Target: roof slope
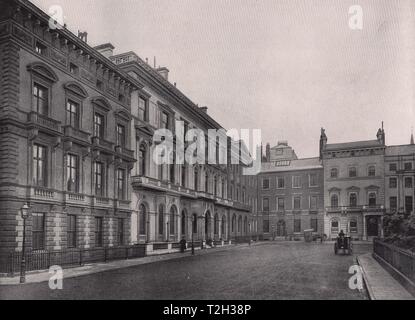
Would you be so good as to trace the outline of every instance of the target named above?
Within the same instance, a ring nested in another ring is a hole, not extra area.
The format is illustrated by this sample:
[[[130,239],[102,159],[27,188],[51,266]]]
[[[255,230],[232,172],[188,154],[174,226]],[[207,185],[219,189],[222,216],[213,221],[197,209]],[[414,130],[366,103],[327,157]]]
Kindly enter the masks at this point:
[[[291,171],[300,170],[317,169],[321,169],[323,168],[318,157],[310,158],[287,161],[282,161],[272,162],[262,163],[261,173],[272,172],[278,172]],[[287,165],[277,165],[280,162]]]

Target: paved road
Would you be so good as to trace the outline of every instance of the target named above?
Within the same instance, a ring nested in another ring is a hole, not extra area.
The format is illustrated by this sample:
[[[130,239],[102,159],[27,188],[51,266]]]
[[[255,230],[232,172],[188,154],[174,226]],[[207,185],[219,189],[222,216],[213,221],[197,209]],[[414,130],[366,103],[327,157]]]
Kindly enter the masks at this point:
[[[147,299],[151,300],[166,299],[262,299],[368,299],[365,292],[352,291],[348,287],[348,270],[355,260],[354,256],[335,256],[331,245],[327,244],[281,243],[265,243],[249,247],[236,247],[229,250],[159,262],[63,280],[63,290],[49,290],[48,283],[28,284],[21,286],[0,286],[0,299]],[[355,245],[354,255],[371,251],[371,245]]]

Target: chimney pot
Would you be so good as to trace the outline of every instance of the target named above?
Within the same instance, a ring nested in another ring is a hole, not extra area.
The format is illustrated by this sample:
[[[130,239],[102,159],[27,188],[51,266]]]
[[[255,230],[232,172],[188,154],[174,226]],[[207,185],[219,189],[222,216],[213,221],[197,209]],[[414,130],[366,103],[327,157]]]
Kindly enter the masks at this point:
[[[167,67],[160,67],[155,70],[166,80],[168,80],[169,70]]]
[[[206,106],[202,106],[204,107],[200,107],[200,110],[207,114],[208,111],[208,107]]]

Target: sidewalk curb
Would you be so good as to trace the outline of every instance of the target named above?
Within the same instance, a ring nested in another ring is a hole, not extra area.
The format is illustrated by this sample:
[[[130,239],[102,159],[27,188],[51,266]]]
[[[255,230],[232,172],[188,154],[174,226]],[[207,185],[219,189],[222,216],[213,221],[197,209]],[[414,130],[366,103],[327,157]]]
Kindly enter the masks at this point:
[[[96,274],[109,271],[118,270],[159,262],[185,258],[188,257],[195,257],[199,255],[210,254],[210,253],[226,251],[235,248],[247,247],[250,245],[241,243],[242,244],[234,244],[221,247],[216,247],[208,249],[196,250],[200,254],[190,255],[185,254],[192,252],[188,250],[183,254],[179,252],[148,256],[141,258],[126,260],[119,260],[103,263],[88,264],[74,268],[68,268],[65,270],[70,270],[74,273],[64,277],[67,279],[90,275],[91,274]],[[11,278],[9,277],[0,278],[0,286],[17,286],[38,283],[49,282],[49,277],[45,279],[40,278],[50,274],[47,269],[40,271],[36,271],[33,273],[27,275],[37,276],[41,279],[34,279],[23,284],[19,284],[19,275]],[[111,265],[111,263],[123,262],[130,261],[132,265]],[[163,257],[166,259],[158,259],[146,261],[142,259],[149,258],[153,258],[155,257]],[[177,256],[171,256],[177,254],[181,254]]]
[[[360,256],[356,256],[356,259],[358,264],[361,268],[363,276],[364,283],[366,288],[369,295],[369,299],[372,300],[376,300],[374,295],[373,290],[368,281],[366,272],[362,265],[360,260]]]
[[[381,257],[375,253],[371,254],[375,260],[396,280],[410,293],[415,297],[415,283],[405,275]]]

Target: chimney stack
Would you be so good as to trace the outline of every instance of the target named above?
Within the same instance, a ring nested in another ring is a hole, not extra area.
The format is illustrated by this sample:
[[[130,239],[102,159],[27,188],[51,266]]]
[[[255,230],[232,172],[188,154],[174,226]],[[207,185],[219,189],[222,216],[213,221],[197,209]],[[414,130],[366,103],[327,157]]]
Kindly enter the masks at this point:
[[[157,69],[156,70],[164,79],[168,81],[169,69],[165,67],[160,67]]]
[[[115,47],[110,43],[107,43],[94,47],[95,51],[96,50],[108,59],[114,55],[114,51]]]
[[[269,143],[267,143],[266,148],[266,158],[267,162],[270,162],[271,156],[271,148]]]
[[[202,106],[204,107],[200,107],[200,110],[207,114],[208,111],[208,107],[206,106]]]

